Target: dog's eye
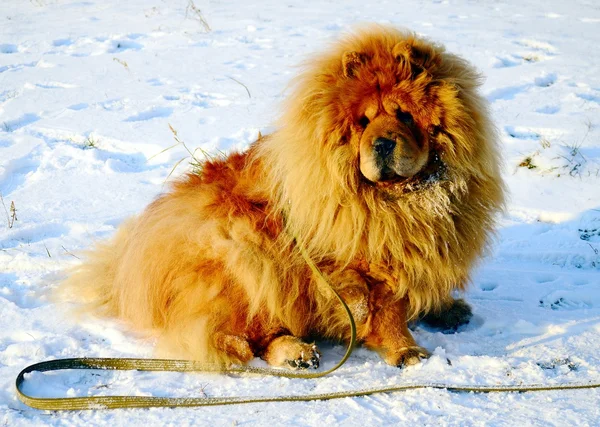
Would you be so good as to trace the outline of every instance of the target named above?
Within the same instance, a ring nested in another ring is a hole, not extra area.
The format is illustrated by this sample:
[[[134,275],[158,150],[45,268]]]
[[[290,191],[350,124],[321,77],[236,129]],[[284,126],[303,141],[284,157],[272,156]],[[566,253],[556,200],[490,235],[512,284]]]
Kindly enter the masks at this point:
[[[414,122],[413,118],[411,114],[398,109],[396,113],[397,119],[401,122],[405,124],[410,125],[414,124]]]
[[[360,118],[358,123],[362,128],[366,128],[370,122],[370,120],[365,116],[364,116]]]

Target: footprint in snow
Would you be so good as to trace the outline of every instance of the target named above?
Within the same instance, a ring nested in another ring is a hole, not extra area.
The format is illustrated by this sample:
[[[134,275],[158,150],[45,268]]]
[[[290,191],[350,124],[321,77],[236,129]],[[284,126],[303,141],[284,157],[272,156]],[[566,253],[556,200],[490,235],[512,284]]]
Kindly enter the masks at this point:
[[[10,54],[17,53],[19,50],[17,45],[13,44],[0,44],[0,53],[5,54]]]
[[[529,39],[522,40],[516,41],[514,43],[527,49],[526,51],[512,53],[496,56],[493,61],[493,68],[501,68],[514,67],[528,63],[532,63],[544,61],[556,55],[556,48],[550,44],[545,42]]]
[[[593,239],[595,237],[600,237],[600,228],[586,228],[584,229],[578,229],[578,231],[580,235],[580,239],[582,240],[589,241]]]
[[[555,281],[558,279],[554,276],[550,275],[539,275],[534,278],[534,279],[537,283],[542,284],[550,283]]]
[[[163,86],[164,84],[164,83],[163,79],[159,78],[154,78],[147,80],[147,84],[148,83],[153,86]]]
[[[66,225],[55,223],[45,223],[47,224],[24,225],[17,229],[13,228],[0,243],[3,248],[17,247],[19,245],[24,243],[28,244],[38,242],[47,239],[65,236],[71,230]]]
[[[53,81],[49,81],[51,82],[37,83],[35,85],[36,87],[44,89],[62,89],[77,88],[77,86],[72,84],[65,83]]]
[[[600,104],[600,96],[593,94],[576,94],[576,96],[583,100],[593,102],[599,104]]]
[[[111,47],[106,51],[109,53],[116,53],[131,49],[135,50],[139,50],[144,46],[139,43],[127,40],[116,40],[111,43]]]
[[[495,89],[488,93],[486,97],[492,103],[498,100],[511,100],[521,94],[525,93],[534,87],[549,87],[556,83],[558,77],[556,73],[545,73],[533,79],[533,83],[528,83],[503,87],[501,88]],[[595,102],[600,102],[600,97],[598,100],[594,99]]]
[[[495,290],[498,286],[498,284],[493,282],[485,282],[480,284],[480,289],[483,291],[491,291]]]
[[[21,309],[31,309],[39,307],[45,304],[33,290],[24,291],[20,289],[12,289],[5,287],[0,287],[0,298],[8,301],[14,304]]]
[[[522,63],[521,58],[516,55],[503,55],[499,56],[496,56],[493,61],[493,68],[505,68],[517,66]]]
[[[536,110],[537,113],[545,114],[549,114],[549,115],[558,113],[560,110],[560,106],[556,105],[546,105],[548,106],[544,106],[537,109]]]
[[[129,117],[124,120],[126,122],[134,122],[150,120],[155,118],[164,117],[168,117],[173,113],[173,109],[169,107],[153,107],[153,108],[146,110],[134,115]]]
[[[557,80],[557,75],[554,73],[549,73],[538,77],[534,79],[534,84],[539,87],[548,87],[553,85]]]
[[[492,66],[495,68],[506,68],[518,66],[523,64],[530,63],[540,62],[549,58],[547,55],[534,52],[523,52],[523,53],[503,55],[497,56],[494,58]]]
[[[569,293],[562,291],[555,291],[544,297],[539,300],[539,306],[553,310],[573,310],[590,308],[591,304],[580,300]]]
[[[512,138],[519,139],[525,139],[538,140],[541,136],[540,134],[533,130],[523,127],[518,127],[518,128],[511,126],[506,126],[505,129],[506,133]]]
[[[532,86],[529,84],[523,84],[521,85],[509,86],[501,88],[496,89],[487,94],[486,98],[492,103],[498,100],[510,100],[514,99],[517,95],[521,94],[527,91]]]
[[[556,48],[552,44],[545,42],[533,39],[523,39],[514,42],[515,44],[532,49],[532,50],[541,51],[550,54],[556,53]]]
[[[67,108],[74,111],[79,111],[88,108],[88,104],[86,103],[80,103],[78,104],[74,104],[68,107]]]
[[[133,41],[143,37],[143,34],[131,34],[121,39],[112,40],[106,53],[118,53],[127,50],[141,50],[144,46],[140,43]]]
[[[18,91],[9,89],[0,93],[0,103],[3,103],[16,98],[20,96],[20,94]]]
[[[26,113],[18,118],[13,120],[5,121],[0,124],[0,129],[6,132],[13,132],[21,128],[29,125],[41,119],[41,117],[36,114],[32,113]]]
[[[67,46],[69,46],[73,44],[73,40],[66,38],[64,39],[57,39],[52,42],[52,45],[56,47]]]
[[[2,73],[10,70],[11,71],[15,71],[20,70],[24,68],[29,68],[36,67],[39,63],[41,61],[35,61],[27,63],[9,64],[4,66],[0,66],[0,73]]]

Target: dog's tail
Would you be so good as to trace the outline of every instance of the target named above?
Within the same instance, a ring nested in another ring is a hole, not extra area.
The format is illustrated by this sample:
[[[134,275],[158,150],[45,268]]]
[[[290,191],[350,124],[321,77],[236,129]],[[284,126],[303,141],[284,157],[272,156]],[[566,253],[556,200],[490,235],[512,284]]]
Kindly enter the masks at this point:
[[[67,278],[58,286],[53,295],[53,299],[57,302],[75,303],[74,314],[93,313],[109,317],[115,317],[119,315],[119,296],[116,281],[117,273],[123,253],[126,249],[126,245],[133,230],[135,219],[130,219],[121,225],[113,238],[107,241],[97,243],[93,249],[83,253],[84,261],[80,264],[67,271]]]

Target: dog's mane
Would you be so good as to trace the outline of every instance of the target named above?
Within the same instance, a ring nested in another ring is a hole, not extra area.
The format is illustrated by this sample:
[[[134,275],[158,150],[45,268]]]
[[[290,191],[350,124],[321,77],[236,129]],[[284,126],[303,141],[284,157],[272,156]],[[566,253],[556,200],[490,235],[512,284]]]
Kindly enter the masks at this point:
[[[267,190],[275,199],[276,211],[285,214],[289,235],[303,244],[316,262],[332,259],[343,265],[363,259],[383,264],[398,272],[398,295],[409,295],[413,315],[420,311],[438,307],[452,290],[466,285],[472,264],[485,248],[493,226],[495,212],[503,205],[503,195],[495,131],[488,117],[486,102],[476,93],[481,78],[463,58],[445,52],[443,48],[413,34],[386,27],[370,27],[359,30],[339,42],[323,55],[312,59],[293,83],[276,132],[259,143],[256,156],[270,166],[265,169]],[[430,184],[417,191],[384,190],[366,181],[360,174],[357,155],[349,147],[348,137],[352,112],[344,111],[344,105],[352,102],[348,97],[360,98],[362,90],[371,90],[374,83],[381,90],[386,85],[406,84],[415,92],[425,93],[437,102],[414,106],[416,114],[430,115],[434,145],[447,168],[445,179]],[[357,77],[358,83],[344,76],[342,58],[345,52],[357,52],[365,57],[365,70]],[[395,45],[407,43],[420,51],[422,72],[415,76],[413,65],[394,56]]]

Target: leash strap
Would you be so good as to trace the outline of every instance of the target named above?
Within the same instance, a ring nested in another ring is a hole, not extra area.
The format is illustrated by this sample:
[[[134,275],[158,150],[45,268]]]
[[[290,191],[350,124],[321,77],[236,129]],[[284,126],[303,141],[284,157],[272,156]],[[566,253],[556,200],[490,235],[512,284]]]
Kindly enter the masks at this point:
[[[172,371],[177,372],[206,371],[208,366],[186,360],[95,358],[75,358],[46,361],[29,366],[19,373],[16,382],[18,398],[29,407],[45,410],[77,410],[162,407],[194,407],[266,402],[293,402],[336,399],[427,388],[443,389],[453,392],[473,392],[480,393],[503,392],[522,392],[588,389],[600,387],[600,383],[576,383],[552,385],[529,385],[525,386],[513,385],[486,386],[441,384],[437,383],[420,383],[389,386],[328,393],[300,395],[244,397],[188,397],[110,396],[99,396],[64,398],[38,398],[27,395],[21,389],[26,374],[33,372],[43,372],[70,369],[135,370],[142,371]],[[228,373],[250,373],[275,375],[296,378],[305,378],[310,376],[291,372],[249,367],[227,369]],[[340,367],[337,366],[330,370],[310,377],[322,376]]]
[[[210,406],[266,402],[283,402],[325,400],[372,395],[378,393],[387,393],[426,388],[444,389],[454,392],[475,392],[479,393],[566,390],[600,388],[600,383],[551,385],[530,385],[526,386],[510,385],[491,386],[459,385],[432,383],[416,383],[328,393],[299,395],[244,397],[188,397],[118,396],[100,396],[45,398],[33,397],[23,392],[22,387],[26,379],[26,375],[35,372],[45,372],[72,369],[83,369],[155,371],[245,373],[283,377],[312,379],[328,375],[343,365],[351,354],[356,342],[356,326],[349,308],[330,283],[310,258],[300,243],[299,250],[314,274],[330,288],[340,302],[348,316],[351,330],[351,336],[346,352],[341,360],[331,369],[317,373],[300,373],[292,371],[246,366],[225,368],[187,360],[120,358],[76,358],[45,361],[28,366],[19,373],[16,379],[16,392],[19,399],[28,406],[43,410],[78,410],[161,407],[187,407]]]

